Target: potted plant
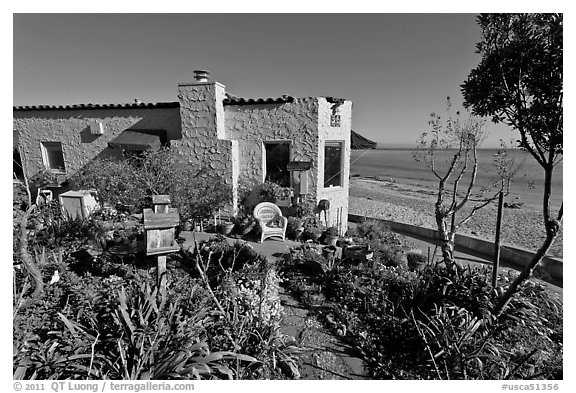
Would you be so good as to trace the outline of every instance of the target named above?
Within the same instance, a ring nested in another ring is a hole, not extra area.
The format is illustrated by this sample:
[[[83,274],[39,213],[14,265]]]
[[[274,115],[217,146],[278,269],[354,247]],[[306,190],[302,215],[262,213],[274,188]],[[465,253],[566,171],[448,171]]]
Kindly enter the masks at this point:
[[[255,219],[251,216],[241,216],[236,219],[236,224],[237,232],[242,236],[246,235],[251,232],[254,228],[256,224],[256,223]]]
[[[305,227],[304,234],[307,239],[312,239],[310,240],[316,241],[322,236],[324,229],[322,225],[317,223],[311,223]]]
[[[293,190],[289,187],[278,187],[276,190],[275,197],[276,201],[275,203],[280,207],[289,208],[291,205],[291,199],[293,195]]]
[[[369,245],[353,245],[351,246],[347,246],[344,250],[345,255],[353,261],[358,262],[363,262],[372,259],[374,254],[373,251]]]
[[[230,234],[234,228],[235,224],[234,223],[230,221],[225,221],[227,222],[222,222],[217,225],[217,232],[221,234],[226,236]]]
[[[409,269],[412,270],[422,270],[425,266],[427,262],[427,256],[426,256],[419,252],[411,251],[406,254],[407,261]]]
[[[287,230],[287,234],[292,238],[297,239],[301,238],[302,235],[304,231],[303,221],[301,218],[295,217],[288,217]]]
[[[339,232],[337,227],[332,226],[327,229],[324,234],[324,244],[331,246],[335,246],[337,241],[339,237]]]

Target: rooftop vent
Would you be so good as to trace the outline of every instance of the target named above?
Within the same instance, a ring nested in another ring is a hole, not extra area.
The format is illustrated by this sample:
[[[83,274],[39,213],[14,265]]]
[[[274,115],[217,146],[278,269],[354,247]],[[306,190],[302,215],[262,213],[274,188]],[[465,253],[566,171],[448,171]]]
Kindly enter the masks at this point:
[[[208,82],[209,80],[209,71],[203,70],[194,70],[194,76],[196,80],[196,82]]]

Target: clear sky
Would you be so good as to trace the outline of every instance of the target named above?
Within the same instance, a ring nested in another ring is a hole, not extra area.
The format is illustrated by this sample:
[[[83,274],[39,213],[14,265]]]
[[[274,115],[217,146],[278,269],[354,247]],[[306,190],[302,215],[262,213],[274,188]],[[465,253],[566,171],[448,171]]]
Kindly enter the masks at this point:
[[[481,35],[473,14],[113,14],[15,14],[13,20],[13,105],[22,105],[132,102],[136,97],[146,102],[177,101],[177,83],[192,80],[194,69],[209,69],[212,78],[225,85],[227,91],[241,97],[275,97],[286,94],[298,97],[315,96],[334,96],[353,100],[353,129],[380,143],[413,145],[421,132],[425,130],[431,112],[444,113],[446,96],[450,96],[456,107],[461,103],[460,85],[479,60],[474,48]],[[516,135],[504,127],[489,123],[491,134],[484,146],[497,146],[500,138],[510,139]]]

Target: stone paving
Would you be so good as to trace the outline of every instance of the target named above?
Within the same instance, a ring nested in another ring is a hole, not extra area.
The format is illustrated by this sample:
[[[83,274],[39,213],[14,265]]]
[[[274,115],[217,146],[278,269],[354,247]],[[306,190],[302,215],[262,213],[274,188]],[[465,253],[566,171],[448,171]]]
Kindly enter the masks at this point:
[[[281,327],[281,332],[294,338],[298,346],[302,349],[300,373],[301,379],[321,380],[326,379],[366,379],[362,360],[353,353],[353,349],[338,336],[325,327],[313,310],[304,306],[288,293],[281,289],[280,296],[285,312]],[[233,244],[237,241],[248,244],[256,251],[267,258],[272,263],[281,258],[283,254],[288,253],[290,247],[300,245],[300,243],[288,240],[283,242],[275,239],[268,239],[261,243],[227,237],[228,243]],[[179,236],[185,239],[184,247],[194,246],[194,241],[200,242],[208,239],[215,234],[199,232],[181,232]]]

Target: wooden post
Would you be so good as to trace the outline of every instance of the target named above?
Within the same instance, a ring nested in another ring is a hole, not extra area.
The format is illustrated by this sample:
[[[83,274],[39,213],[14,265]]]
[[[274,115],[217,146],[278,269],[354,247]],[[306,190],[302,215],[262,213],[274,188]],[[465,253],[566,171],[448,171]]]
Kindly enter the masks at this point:
[[[147,255],[153,255],[157,256],[157,281],[160,296],[165,297],[167,284],[166,273],[166,254],[178,251],[180,248],[175,239],[175,227],[179,224],[180,220],[177,209],[170,208],[170,199],[169,195],[152,195],[153,209],[143,209],[143,223],[146,234],[146,251]]]
[[[158,286],[160,289],[160,293],[164,296],[166,292],[166,281],[167,281],[165,276],[166,272],[166,255],[161,255],[157,257],[157,280]]]
[[[495,247],[493,267],[492,274],[492,287],[496,289],[496,284],[497,280],[499,264],[500,254],[500,241],[501,229],[503,210],[503,192],[500,192],[499,196],[498,207],[497,220],[495,240]]]

